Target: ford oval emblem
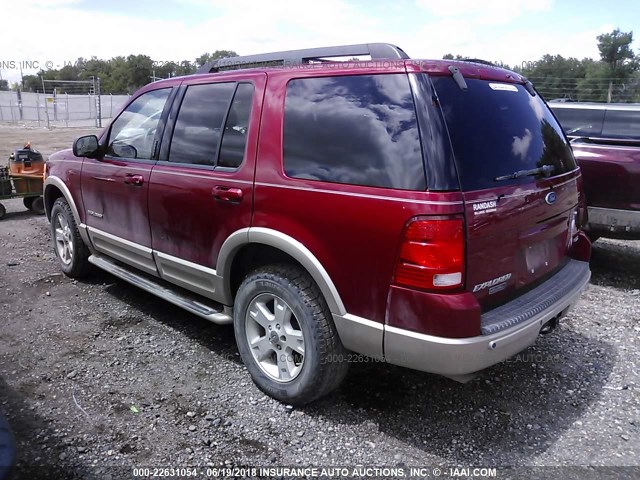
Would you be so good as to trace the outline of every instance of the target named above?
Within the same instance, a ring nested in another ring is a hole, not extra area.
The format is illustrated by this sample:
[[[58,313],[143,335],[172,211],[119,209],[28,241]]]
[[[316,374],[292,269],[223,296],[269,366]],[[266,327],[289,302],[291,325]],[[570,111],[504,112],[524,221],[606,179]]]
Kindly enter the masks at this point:
[[[552,191],[545,196],[545,202],[550,205],[554,204],[556,201],[556,193]]]

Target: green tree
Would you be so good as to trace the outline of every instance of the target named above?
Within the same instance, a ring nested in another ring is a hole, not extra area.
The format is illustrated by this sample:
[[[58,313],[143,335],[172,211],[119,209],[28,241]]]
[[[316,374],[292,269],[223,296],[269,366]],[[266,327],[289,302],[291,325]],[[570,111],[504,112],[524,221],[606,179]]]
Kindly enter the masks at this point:
[[[583,76],[577,80],[577,84],[575,100],[583,102],[607,102],[607,86],[610,80],[607,65],[600,61],[589,59],[584,59],[582,63],[585,71]]]
[[[584,63],[586,59],[581,61],[573,57],[565,58],[560,55],[552,55],[546,54],[540,60],[533,62],[523,62],[521,66],[516,69],[535,84],[537,90],[547,99],[562,98],[567,98],[575,100],[578,98],[578,84],[580,79],[584,78],[586,70]]]
[[[226,58],[235,57],[239,55],[234,51],[228,50],[217,50],[212,53],[204,53],[197,58],[196,63],[199,67],[207,63],[221,58]]]
[[[0,91],[8,91],[9,89],[9,84],[7,80],[1,79],[0,82]]]
[[[598,47],[601,59],[608,67],[610,77],[607,97],[607,101],[611,102],[612,98],[614,81],[622,81],[629,78],[638,68],[638,60],[631,47],[633,40],[633,32],[622,32],[617,28],[610,33],[597,35]]]
[[[152,78],[153,61],[149,56],[143,55],[129,55],[127,58],[128,89],[127,93],[132,93],[142,86],[150,82]]]

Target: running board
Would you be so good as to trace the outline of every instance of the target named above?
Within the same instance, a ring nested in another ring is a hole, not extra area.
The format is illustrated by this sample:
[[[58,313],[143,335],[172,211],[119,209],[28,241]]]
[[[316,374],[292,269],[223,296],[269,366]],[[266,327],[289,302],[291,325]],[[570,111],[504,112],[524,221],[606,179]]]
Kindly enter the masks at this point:
[[[233,322],[232,316],[225,312],[226,308],[219,304],[216,307],[205,304],[193,299],[191,295],[169,288],[146,276],[132,271],[119,265],[113,260],[97,254],[93,254],[88,258],[89,262],[101,269],[106,271],[117,277],[138,287],[213,323],[220,324],[229,324]]]

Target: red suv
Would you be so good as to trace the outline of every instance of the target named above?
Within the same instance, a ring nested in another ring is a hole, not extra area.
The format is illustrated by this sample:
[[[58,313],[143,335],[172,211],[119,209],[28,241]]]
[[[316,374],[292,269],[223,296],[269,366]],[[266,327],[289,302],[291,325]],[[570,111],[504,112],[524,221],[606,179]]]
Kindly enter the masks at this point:
[[[73,148],[51,156],[46,167],[45,201],[56,254],[65,274],[80,277],[91,263],[195,314],[220,324],[233,323],[239,351],[255,383],[266,393],[285,402],[302,405],[327,393],[340,384],[353,353],[462,380],[531,346],[539,334],[552,330],[589,282],[590,242],[579,229],[580,173],[564,133],[532,85],[518,74],[478,63],[412,60],[399,48],[386,44],[365,44],[224,59],[204,67],[199,74],[152,83],[138,91],[102,135],[78,138]],[[328,58],[370,54],[371,61],[335,62]]]
[[[584,190],[588,207],[588,224],[583,227],[593,242],[600,237],[635,240],[640,240],[640,104],[614,104],[569,102],[563,103],[550,102],[550,106],[558,118],[572,143],[572,149],[582,171],[584,182]]]

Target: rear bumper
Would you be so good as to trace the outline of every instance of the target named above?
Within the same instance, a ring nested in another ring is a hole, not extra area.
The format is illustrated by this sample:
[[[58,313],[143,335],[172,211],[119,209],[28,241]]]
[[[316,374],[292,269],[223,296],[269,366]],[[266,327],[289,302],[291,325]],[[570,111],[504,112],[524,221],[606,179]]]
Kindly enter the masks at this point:
[[[588,263],[572,260],[562,270],[535,289],[496,310],[502,312],[503,318],[491,318],[503,327],[497,332],[470,338],[453,339],[422,334],[390,326],[385,326],[384,337],[384,354],[387,362],[418,370],[449,376],[468,375],[498,363],[511,357],[535,343],[542,327],[548,322],[565,314],[577,300],[589,281],[590,273]],[[550,286],[556,285],[571,272],[570,284],[565,284],[562,294],[549,298]]]
[[[588,207],[588,214],[589,230],[607,235],[607,233],[616,236],[626,236],[633,235],[640,236],[640,211],[615,209],[596,207]]]

